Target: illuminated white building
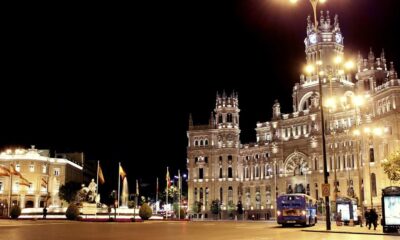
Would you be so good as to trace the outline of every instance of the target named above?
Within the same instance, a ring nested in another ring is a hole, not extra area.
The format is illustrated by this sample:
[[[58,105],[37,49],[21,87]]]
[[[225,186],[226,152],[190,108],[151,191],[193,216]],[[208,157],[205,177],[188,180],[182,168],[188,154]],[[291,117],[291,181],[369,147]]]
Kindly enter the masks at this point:
[[[329,13],[321,16],[318,31],[308,18],[307,35],[304,41],[307,64],[311,64],[316,68],[307,76],[301,75],[300,80],[293,88],[293,113],[282,113],[278,100],[272,105],[272,121],[256,123],[257,143],[240,144],[239,111],[239,103],[237,94],[233,93],[229,96],[224,93],[216,96],[216,104],[208,125],[194,125],[191,117],[189,121],[187,160],[187,166],[189,174],[189,204],[190,208],[197,201],[202,203],[204,212],[210,211],[211,200],[217,199],[222,201],[222,208],[226,210],[228,205],[235,205],[240,200],[246,210],[273,211],[275,204],[275,196],[282,193],[297,192],[306,193],[317,199],[322,199],[321,185],[324,181],[322,148],[321,121],[319,106],[319,78],[323,79],[323,100],[334,99],[325,111],[327,166],[331,188],[331,200],[338,196],[361,197],[362,204],[367,207],[381,207],[381,189],[391,184],[381,166],[389,154],[398,148],[400,137],[399,123],[400,81],[392,63],[388,64],[383,49],[377,59],[371,49],[366,60],[359,54],[354,64],[356,69],[346,72],[339,60],[344,57],[343,39],[337,16],[331,20]],[[358,98],[365,103],[361,106],[355,104]],[[336,178],[338,193],[333,193]],[[361,130],[358,135],[352,135],[355,130]]]
[[[50,157],[49,150],[39,150],[33,146],[29,149],[10,149],[0,153],[0,164],[3,168],[8,169],[12,172],[13,166],[16,172],[10,176],[3,174],[0,177],[0,202],[4,206],[11,201],[14,204],[18,204],[22,208],[37,208],[46,206],[49,207],[61,207],[61,202],[58,196],[60,186],[69,181],[83,182],[82,169],[83,162],[73,162],[65,158],[56,158]]]

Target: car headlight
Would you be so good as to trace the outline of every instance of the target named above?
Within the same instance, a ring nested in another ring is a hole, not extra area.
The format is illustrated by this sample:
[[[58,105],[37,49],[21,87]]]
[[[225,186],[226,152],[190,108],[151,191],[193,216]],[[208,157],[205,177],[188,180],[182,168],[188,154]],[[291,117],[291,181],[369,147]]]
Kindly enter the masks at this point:
[[[280,216],[281,215],[281,211],[277,211],[277,215]]]
[[[306,211],[304,210],[302,210],[302,215],[305,216],[306,215]]]

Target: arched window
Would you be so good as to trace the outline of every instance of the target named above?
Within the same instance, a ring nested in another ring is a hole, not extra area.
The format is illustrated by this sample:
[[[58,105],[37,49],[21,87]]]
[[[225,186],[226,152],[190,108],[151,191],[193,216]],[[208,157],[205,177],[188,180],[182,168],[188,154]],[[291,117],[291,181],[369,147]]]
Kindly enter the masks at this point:
[[[232,115],[233,114],[229,113],[227,115],[227,122],[231,123],[232,121]]]
[[[198,157],[194,157],[196,158],[194,159],[196,164],[198,161]]]
[[[233,202],[233,190],[232,186],[229,186],[228,191],[228,203],[232,204]]]
[[[203,140],[200,140],[200,146],[203,146]]]
[[[314,157],[314,170],[316,170],[317,171],[319,166],[318,165],[318,158],[316,157]]]
[[[245,168],[245,178],[249,178],[249,170],[247,166]]]
[[[257,164],[255,167],[255,177],[258,178],[259,176],[259,167]]]
[[[208,146],[208,140],[206,138],[205,143],[205,145]]]
[[[223,189],[221,186],[220,191],[220,201],[222,204],[223,200]]]
[[[203,172],[204,174],[203,169],[204,168],[199,168],[199,179],[203,179],[204,175]]]
[[[223,172],[222,167],[220,167],[219,172],[219,178],[222,178],[223,176]]]
[[[319,197],[318,194],[319,196],[318,189],[318,183],[315,183],[315,197],[318,201]]]
[[[228,161],[231,160],[233,160],[232,155],[228,155]]]
[[[198,146],[198,140],[195,140],[194,143],[195,146]]]
[[[208,163],[208,157],[206,157],[208,156],[204,157],[204,162],[207,163]]]
[[[228,178],[233,178],[233,173],[232,168],[230,165],[228,168]]]
[[[372,173],[371,176],[371,193],[373,197],[376,197],[377,195],[377,190],[376,177],[375,173]]]
[[[205,189],[205,204],[206,208],[208,204],[208,200],[209,190],[207,186]]]
[[[218,117],[218,123],[222,123],[223,121],[222,114],[219,114]]]
[[[200,194],[199,198],[200,202],[203,202],[204,195],[203,194],[203,188],[200,188]]]
[[[374,162],[374,150],[371,146],[369,152],[370,157],[370,159],[369,157],[370,162]]]

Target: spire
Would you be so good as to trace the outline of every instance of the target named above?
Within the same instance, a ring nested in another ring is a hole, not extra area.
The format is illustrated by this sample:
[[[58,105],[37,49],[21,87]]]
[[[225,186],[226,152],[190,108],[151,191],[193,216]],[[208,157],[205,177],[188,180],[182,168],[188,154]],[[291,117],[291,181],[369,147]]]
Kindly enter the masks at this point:
[[[209,122],[210,127],[211,126],[214,126],[215,125],[215,121],[213,112],[211,111]]]
[[[374,67],[375,57],[373,52],[372,47],[370,47],[370,51],[368,55],[368,65],[369,69],[373,69]]]
[[[311,20],[311,16],[309,15],[308,14],[307,21],[307,35],[311,33],[314,29],[314,26]]]
[[[334,21],[334,30],[336,31],[340,31],[339,23],[339,19],[337,14],[335,14]]]
[[[224,89],[222,94],[222,98],[225,99],[226,97],[225,89]]]
[[[393,62],[390,62],[390,67],[389,74],[388,78],[389,76],[389,80],[392,80],[397,78],[397,73],[395,69],[394,64]]]
[[[189,117],[189,128],[192,127],[193,127],[193,122],[192,115],[190,112]]]
[[[380,59],[381,57],[381,62],[384,70],[387,71],[387,68],[385,54],[383,47],[382,49],[381,55]]]
[[[325,20],[322,9],[320,12],[321,16],[320,14],[320,26],[323,26]]]
[[[328,9],[326,16],[327,20],[326,18],[327,24],[330,28],[331,23],[330,14],[329,16],[329,11]]]

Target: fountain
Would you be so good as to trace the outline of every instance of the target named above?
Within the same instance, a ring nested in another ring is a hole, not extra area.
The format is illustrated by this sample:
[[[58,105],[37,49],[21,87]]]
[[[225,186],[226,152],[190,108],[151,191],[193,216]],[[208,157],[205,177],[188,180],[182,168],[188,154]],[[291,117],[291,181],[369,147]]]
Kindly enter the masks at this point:
[[[125,177],[123,181],[122,189],[121,200],[121,208],[127,208],[128,206],[128,198],[129,194],[127,178]]]

